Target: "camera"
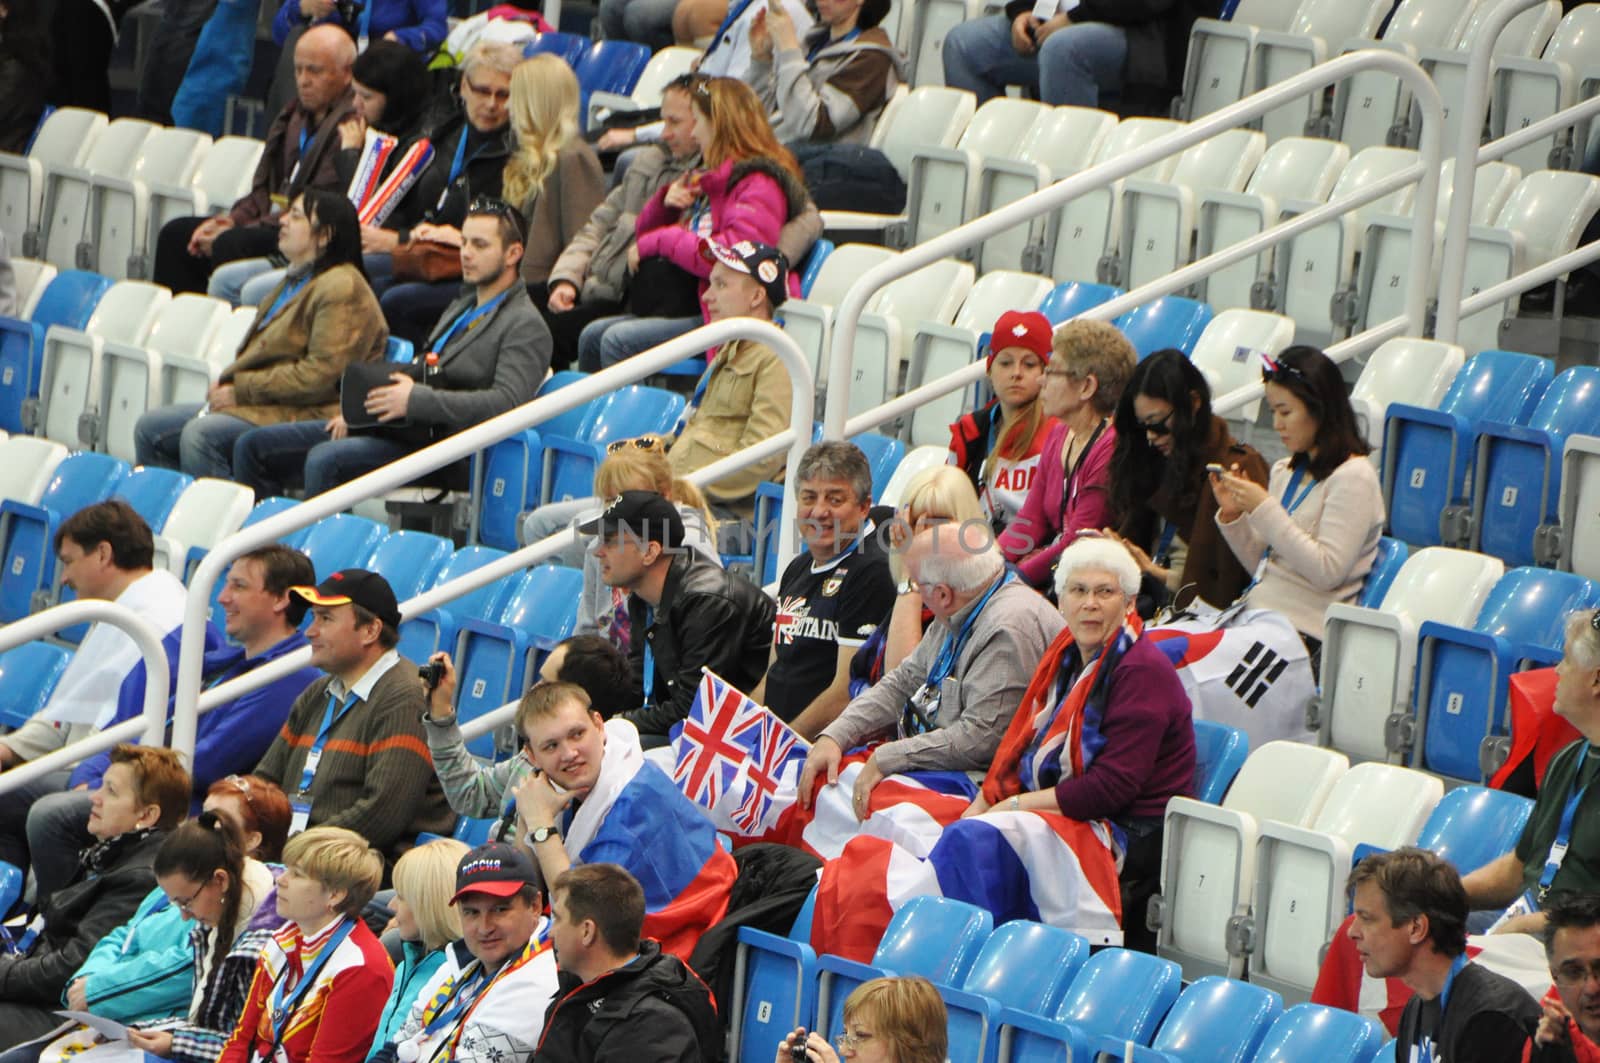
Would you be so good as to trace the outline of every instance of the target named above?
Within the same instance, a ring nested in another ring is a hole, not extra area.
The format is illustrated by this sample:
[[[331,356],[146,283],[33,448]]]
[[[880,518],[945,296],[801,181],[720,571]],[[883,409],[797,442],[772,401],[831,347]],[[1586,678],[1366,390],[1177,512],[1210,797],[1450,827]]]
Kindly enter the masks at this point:
[[[419,666],[418,676],[424,683],[427,690],[431,693],[438,685],[444,674],[444,665],[442,661],[435,661]]]
[[[790,1058],[793,1063],[809,1063],[806,1044],[808,1033],[802,1031],[797,1040],[792,1042],[790,1049]]]
[[[335,0],[334,9],[340,22],[353,27],[358,22],[360,13],[366,5],[362,0]]]

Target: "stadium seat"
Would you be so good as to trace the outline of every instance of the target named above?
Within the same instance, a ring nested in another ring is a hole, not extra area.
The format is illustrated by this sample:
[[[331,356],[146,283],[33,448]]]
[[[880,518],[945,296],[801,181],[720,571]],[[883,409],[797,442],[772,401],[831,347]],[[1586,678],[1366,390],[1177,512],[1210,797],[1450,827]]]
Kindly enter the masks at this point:
[[[1095,307],[1126,293],[1121,289],[1113,286],[1087,282],[1067,281],[1054,287],[1039,306],[1040,311],[1057,327]]]
[[[1478,3],[1473,9],[1456,47],[1424,46],[1418,49],[1418,59],[1447,103],[1442,130],[1445,144],[1455,144],[1460,138],[1460,130],[1453,102],[1464,99],[1469,50],[1483,32],[1485,22],[1496,6],[1491,3]],[[1541,55],[1562,17],[1562,5],[1554,0],[1545,1],[1516,15],[1497,36],[1492,49],[1491,79],[1495,67],[1508,58],[1535,58]],[[1417,129],[1415,107],[1410,129]]]
[[[1196,19],[1190,30],[1182,94],[1175,107],[1175,114],[1180,118],[1193,121],[1244,97],[1254,83],[1252,66],[1257,34],[1262,30],[1287,30],[1292,23],[1301,0],[1239,0],[1229,21],[1205,18]]]
[[[975,283],[975,269],[971,264],[945,258],[888,283],[875,294],[858,322],[853,351],[849,412],[853,416],[899,393],[902,369],[908,360],[915,331],[924,324],[945,325],[952,323]],[[825,370],[818,380],[826,381]]]
[[[371,556],[387,533],[386,526],[363,517],[342,513],[326,517],[310,526],[298,548],[311,560],[319,580],[325,579],[334,572],[360,566]]]
[[[1150,921],[1157,931],[1157,954],[1182,964],[1188,978],[1209,974],[1243,975],[1243,941],[1231,940],[1230,922],[1249,913],[1255,877],[1256,844],[1262,822],[1270,820],[1308,826],[1316,819],[1336,782],[1349,768],[1348,758],[1339,752],[1286,741],[1272,741],[1251,752],[1219,806],[1188,798],[1173,798],[1166,809],[1160,894],[1151,902]]]
[[[1396,75],[1369,69],[1346,79],[1336,86],[1331,133],[1356,151],[1385,144],[1409,118],[1411,108],[1410,91],[1403,89]],[[1402,0],[1389,17],[1379,42],[1358,38],[1343,43],[1344,52],[1380,46],[1414,59],[1419,48],[1439,46],[1457,48],[1477,0]]]
[[[1531,799],[1507,792],[1480,786],[1460,786],[1446,792],[1418,834],[1417,845],[1434,853],[1454,865],[1460,874],[1466,875],[1513,850],[1531,814],[1533,803]]]
[[[1565,617],[1573,610],[1600,606],[1600,586],[1571,573],[1525,567],[1510,570],[1494,585],[1471,627],[1455,626],[1429,619],[1421,624],[1415,696],[1416,728],[1421,738],[1420,749],[1413,750],[1413,763],[1450,778],[1478,780],[1483,778],[1481,750],[1494,736],[1509,733],[1506,711],[1509,675],[1527,666],[1552,666],[1560,659],[1565,637]]]
[[[907,485],[919,473],[928,468],[948,463],[949,452],[946,446],[929,445],[910,449],[900,462],[879,496],[879,504],[898,508]]]
[[[1356,604],[1368,608],[1377,608],[1409,554],[1409,549],[1403,541],[1384,535],[1379,541],[1377,552]]]
[[[1003,1009],[1041,1016],[1053,1013],[1079,970],[1089,957],[1088,941],[1068,931],[1027,920],[1015,920],[998,927],[987,940],[960,988],[938,986],[949,1016],[950,1063],[991,1063],[998,1056],[998,1029]]]
[[[143,342],[106,342],[102,349],[101,387],[94,404],[100,412],[98,434],[102,451],[129,462],[136,460],[134,430],[140,415],[163,404],[164,382],[172,374],[183,374],[197,380],[209,378],[210,371],[207,353],[214,337],[230,317],[231,307],[223,300],[185,292],[162,307]]]
[[[802,260],[799,266],[801,277],[801,298],[808,297],[827,257],[836,249],[834,242],[820,237]]]
[[[851,438],[851,442],[861,449],[867,458],[872,472],[873,502],[878,503],[882,497],[883,493],[906,453],[906,447],[901,441],[875,433],[868,432]]]
[[[1261,825],[1255,869],[1254,910],[1247,932],[1253,941],[1248,962],[1250,982],[1273,989],[1298,1002],[1308,999],[1318,971],[1321,951],[1347,912],[1346,887],[1355,846],[1366,843],[1389,849],[1412,843],[1443,794],[1443,783],[1433,775],[1393,765],[1368,763],[1356,765],[1337,782],[1311,828],[1268,821]]]
[[[580,89],[580,123],[587,127],[587,119],[594,93],[601,92],[624,97],[631,93],[651,61],[651,49],[645,45],[623,40],[600,40],[593,43],[574,66]]]
[[[1431,409],[1439,404],[1465,360],[1465,353],[1459,345],[1408,337],[1388,339],[1371,353],[1352,390],[1350,398],[1360,430],[1373,450],[1381,450],[1389,404],[1397,402]]]
[[[701,53],[699,49],[685,46],[675,46],[659,50],[649,57],[648,61],[632,86],[626,93],[609,92],[602,89],[590,92],[585,112],[586,128],[594,129],[610,114],[657,108],[665,86],[678,77],[689,72]]]
[[[249,515],[255,501],[251,488],[234,482],[210,478],[200,478],[188,485],[178,499],[155,539],[155,567],[163,567],[181,579],[185,577],[193,563],[214,545],[237,531]]]
[[[484,463],[478,533],[480,542],[500,550],[516,549],[521,515],[541,502],[544,469],[543,438],[546,434],[582,438],[590,419],[603,401],[596,399],[541,422],[538,426],[493,444],[481,459]],[[586,378],[587,374],[574,371],[561,371],[552,374],[539,389],[538,395],[542,396]]]
[[[878,121],[868,146],[884,153],[909,187],[912,179],[911,162],[915,152],[930,147],[953,148],[976,112],[976,100],[972,93],[939,85],[921,84]],[[893,216],[829,210],[822,212],[826,231],[881,231],[893,220]]]
[[[45,706],[70,658],[70,652],[64,648],[42,641],[34,641],[13,647],[0,653],[0,727],[15,729],[23,725]],[[0,911],[9,911],[9,904]]]
[[[43,350],[38,412],[31,426],[42,435],[70,446],[84,445],[97,449],[101,441],[99,405],[104,348],[107,343],[141,344],[173,295],[167,288],[142,281],[122,281],[110,286],[81,330],[57,324],[46,332]]]
[[[1196,259],[1255,236],[1279,221],[1279,204],[1291,200],[1320,204],[1326,202],[1351,155],[1348,147],[1336,141],[1287,136],[1271,144],[1256,165],[1243,192],[1203,191],[1198,198],[1196,214]],[[1217,308],[1257,308],[1257,284],[1271,285],[1274,251],[1269,250],[1216,271],[1201,279],[1196,287],[1203,298]]]
[[[1579,4],[1566,12],[1540,57],[1509,57],[1498,60],[1492,74],[1489,138],[1498,139],[1578,102],[1581,83],[1585,75],[1600,62],[1600,7]],[[1560,134],[1552,134],[1511,152],[1505,159],[1530,173],[1545,168],[1560,143]],[[1583,141],[1581,136],[1574,146],[1569,166],[1583,159]],[[1586,123],[1580,123],[1575,131],[1585,132]]]
[[[993,930],[993,918],[987,910],[949,898],[918,895],[896,910],[869,966],[826,954],[817,961],[817,1030],[830,1039],[843,1031],[843,1010],[846,997],[857,986],[882,974],[919,975],[937,984],[958,984],[964,979]]]
[[[589,38],[576,34],[552,31],[537,35],[524,46],[524,57],[528,58],[539,54],[552,54],[566,61],[568,65],[576,69],[592,46]]]
[[[1214,316],[1213,308],[1207,303],[1167,294],[1131,310],[1116,319],[1115,324],[1133,345],[1141,360],[1158,350],[1174,347],[1188,355],[1193,352]]]
[[[33,609],[34,595],[53,586],[56,562],[54,535],[62,520],[84,507],[108,498],[129,468],[125,463],[104,455],[82,452],[64,456],[64,448],[43,441],[22,437],[0,443],[0,542],[4,550],[4,570],[0,574],[0,623],[25,618]],[[46,484],[39,492],[24,480],[37,472],[19,461],[40,460]]]
[[[1229,787],[1245,762],[1249,753],[1249,739],[1242,730],[1213,721],[1195,719],[1194,723],[1196,756],[1195,779],[1194,787],[1196,800],[1212,804],[1220,804]]]
[[[42,260],[11,256],[15,289],[15,302],[12,313],[22,320],[30,319],[49,284],[54,280],[58,272],[55,266]]]
[[[385,362],[400,364],[409,364],[415,360],[415,350],[413,342],[391,335],[386,341],[385,354]]]
[[[1391,0],[1302,0],[1285,29],[1262,29],[1257,32],[1252,55],[1252,78],[1248,90],[1255,92],[1293,77],[1329,59],[1349,37],[1373,37],[1392,6]],[[1301,96],[1267,112],[1259,121],[1262,130],[1270,141],[1301,135],[1321,115],[1323,92]]]
[[[363,561],[361,567],[383,574],[390,584],[398,601],[404,602],[434,585],[438,575],[453,554],[455,548],[448,539],[421,531],[390,531],[378,544],[370,556]]]
[[[494,819],[479,819],[462,816],[458,818],[456,826],[452,832],[452,837],[469,845],[475,847],[485,844],[490,840],[490,831],[495,823]]]
[[[961,23],[979,16],[982,6],[975,0],[923,0],[910,6],[909,16],[912,20],[910,39],[900,43],[900,49],[909,61],[908,74],[914,86],[942,86],[945,82],[942,57],[944,40],[950,30]]]
[[[1157,1031],[1148,1052],[1135,1048],[1131,1060],[1152,1063],[1249,1063],[1268,1028],[1283,1011],[1282,999],[1275,992],[1220,976],[1205,976],[1184,989]],[[1124,1052],[1124,1043],[1115,1035],[1089,1038],[1089,1047],[1115,1056]]]
[[[241,529],[251,526],[279,513],[292,509],[299,504],[295,500],[281,496],[273,496],[261,500],[256,503],[242,525]],[[289,546],[300,549],[310,532],[310,526],[306,526],[278,540]],[[317,571],[317,577],[319,581],[330,573]]]
[[[14,433],[25,431],[37,404],[45,337],[49,329],[58,325],[80,330],[88,324],[97,303],[113,283],[107,278],[86,271],[66,270],[59,273],[41,296],[30,318],[0,318],[0,429]]]
[[[51,112],[35,135],[26,155],[0,154],[0,227],[13,254],[44,258],[37,232],[46,173],[56,167],[81,167],[110,120],[104,113],[78,108],[60,108]]]
[[[596,400],[597,406],[588,416],[580,436],[574,437],[550,431],[541,433],[545,465],[543,471],[544,501],[562,501],[593,495],[593,475],[604,458],[609,442],[648,434],[670,432],[687,405],[684,396],[661,389],[629,384]]]
[[[1116,114],[1087,107],[1059,106],[1036,118],[1024,135],[1013,159],[990,158],[982,161],[978,184],[977,214],[987,214],[1089,167],[1106,136],[1117,126]],[[1044,217],[1006,229],[984,241],[978,251],[978,265],[984,273],[997,269],[1036,270],[1041,266],[1047,225]]]
[[[1182,978],[1177,964],[1128,949],[1111,948],[1092,955],[1080,970],[1053,1016],[1042,1018],[1015,1011],[1002,1012],[998,1058],[1001,1063],[1031,1063],[1036,1060],[1088,1060],[1096,1058],[1088,1046],[1088,1038],[1116,1038],[1116,1052],[1122,1054],[1125,1041],[1147,1046],[1179,995]]]
[[[220,372],[233,361],[254,325],[257,314],[256,307],[239,307],[225,317],[204,349],[202,359],[197,362],[185,357],[162,358],[161,405],[205,402],[210,386],[220,378]]]
[[[62,268],[92,268],[94,253],[87,245],[81,257],[79,250],[92,234],[89,224],[91,183],[96,173],[123,173],[137,159],[146,140],[157,128],[153,123],[133,118],[120,118],[111,122],[97,138],[81,165],[54,165],[45,172],[38,227],[38,238],[43,258]],[[124,264],[114,272],[107,271],[111,276],[123,272]]]
[[[1419,628],[1427,619],[1462,627],[1470,625],[1505,569],[1499,561],[1480,554],[1432,546],[1410,554],[1377,610],[1336,603],[1326,609],[1321,677],[1323,690],[1313,712],[1320,741],[1359,759],[1397,759],[1406,745],[1413,719],[1410,712]]]
[[[799,920],[786,938],[745,926],[738,928],[734,974],[734,992],[730,1010],[730,1063],[767,1063],[790,1032],[797,1027],[811,1028],[815,1022],[816,956],[809,944],[809,920],[803,929]],[[814,904],[815,888],[806,904]]]
[[[409,660],[423,662],[440,649],[448,650],[455,646],[461,622],[469,617],[484,619],[496,614],[510,585],[506,579],[492,582],[452,601],[448,605],[404,620],[401,626],[400,653]],[[436,577],[433,586],[441,586],[504,556],[503,551],[481,546],[469,546],[458,549]],[[319,565],[319,574],[325,570]]]
[[[827,256],[814,278],[806,298],[802,300],[788,299],[783,306],[783,328],[807,354],[820,393],[826,378],[826,359],[833,311],[857,279],[874,266],[893,257],[897,252],[876,245],[849,243],[839,246]]]
[[[910,155],[906,213],[897,218],[903,225],[890,224],[888,233],[892,246],[906,247],[932,240],[977,215],[981,170],[986,159],[1016,160],[1033,123],[1050,118],[1053,109],[1030,100],[999,96],[979,106],[954,147],[927,147],[914,150]]]
[[[143,518],[154,532],[162,529],[184,491],[195,480],[182,472],[151,466],[135,467],[118,482],[112,497],[123,498]]]
[[[203,216],[224,211],[250,190],[254,172],[264,149],[264,141],[249,137],[225,136],[216,139],[200,162],[191,181],[183,183],[146,182],[150,200],[146,246],[153,249],[160,231],[166,223],[179,217]]]
[[[1232,391],[1261,381],[1262,355],[1274,356],[1286,349],[1295,339],[1295,322],[1288,317],[1262,311],[1231,309],[1217,314],[1205,327],[1191,354],[1192,362],[1205,376],[1211,388],[1214,409]],[[1233,421],[1254,422],[1259,413],[1260,402],[1258,398],[1230,410],[1216,409],[1217,414]]]
[[[1378,1023],[1349,1011],[1307,1003],[1289,1007],[1273,1024],[1258,1047],[1254,1063],[1305,1063],[1313,1060],[1317,1063],[1370,1063],[1374,1054],[1385,1039],[1384,1031]]]
[[[114,278],[149,278],[155,249],[149,242],[152,185],[159,187],[190,185],[213,141],[208,134],[189,129],[168,127],[151,130],[129,168],[125,162],[111,170],[94,170],[92,156],[87,219],[82,238],[88,260],[84,265]]]
[[[1415,546],[1467,541],[1461,529],[1446,527],[1447,507],[1456,506],[1455,514],[1467,515],[1462,505],[1471,486],[1479,423],[1485,420],[1524,424],[1536,408],[1553,376],[1553,367],[1547,359],[1511,352],[1487,349],[1468,359],[1435,409],[1392,402],[1386,417],[1382,472],[1389,533]]]

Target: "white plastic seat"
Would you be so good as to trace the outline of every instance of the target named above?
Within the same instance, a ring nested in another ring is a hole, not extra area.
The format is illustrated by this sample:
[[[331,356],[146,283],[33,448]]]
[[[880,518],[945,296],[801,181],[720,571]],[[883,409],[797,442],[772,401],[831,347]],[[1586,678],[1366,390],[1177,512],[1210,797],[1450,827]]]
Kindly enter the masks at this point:
[[[1090,166],[1103,141],[1119,123],[1115,115],[1107,111],[1062,105],[1037,116],[1021,140],[1015,159],[985,159],[979,177],[977,215],[987,214]],[[979,267],[984,272],[1000,269],[1038,269],[1046,229],[1045,218],[1036,218],[1031,222],[1015,226],[987,239],[979,249]]]
[[[186,129],[160,128],[149,134],[131,168],[91,174],[87,241],[94,259],[87,266],[115,279],[149,277],[153,248],[148,243],[151,187],[181,186],[190,184],[212,143],[210,135]]]
[[[1277,355],[1294,341],[1294,321],[1281,315],[1262,311],[1231,309],[1218,313],[1205,328],[1196,344],[1191,360],[1205,376],[1211,388],[1213,405],[1231,391],[1261,381],[1262,355]],[[1253,422],[1259,413],[1260,399],[1254,399],[1236,411],[1217,411],[1219,415],[1233,421]]]
[[[1411,98],[1394,75],[1367,69],[1341,82],[1335,92],[1333,133],[1356,151],[1386,144],[1393,128],[1410,114]],[[1343,45],[1344,52],[1376,47],[1391,49],[1415,60],[1420,49],[1440,46],[1456,48],[1479,0],[1402,0],[1393,13],[1379,43],[1356,37]]]
[[[828,348],[833,310],[845,296],[849,289],[866,271],[897,254],[891,249],[871,244],[851,243],[839,246],[825,259],[806,300],[789,299],[782,305],[783,328],[806,353],[814,370],[817,389],[820,393],[826,384]]]
[[[1133,179],[1124,181],[1117,267],[1107,279],[1131,291],[1189,264],[1195,228],[1197,197],[1206,192],[1236,193],[1242,191],[1266,149],[1266,138],[1261,132],[1232,128],[1183,151],[1170,179],[1161,182]]]
[[[1559,23],[1540,57],[1508,57],[1499,62],[1493,74],[1489,122],[1491,139],[1496,139],[1577,103],[1581,75],[1600,63],[1600,5],[1585,4],[1572,8]],[[1511,152],[1505,159],[1529,173],[1546,167],[1557,136],[1553,134]],[[1582,143],[1575,145],[1574,163],[1582,160]]]
[[[883,152],[909,186],[911,178],[911,159],[918,150],[927,147],[950,148],[955,146],[976,112],[976,97],[971,93],[936,85],[923,85],[913,90],[874,130],[870,146]],[[880,230],[897,220],[897,216],[839,211],[823,211],[823,219],[826,230]]]
[[[1205,18],[1195,20],[1190,30],[1185,67],[1184,88],[1177,112],[1177,116],[1188,121],[1202,117],[1238,100],[1248,93],[1252,80],[1254,45],[1259,31],[1288,29],[1301,0],[1240,0],[1229,21]]]
[[[264,142],[247,137],[225,136],[214,141],[199,164],[190,183],[169,185],[147,181],[150,200],[146,246],[153,248],[161,227],[179,217],[208,215],[225,211],[250,190],[255,170],[264,149]]]
[[[1295,76],[1326,60],[1350,37],[1373,37],[1393,4],[1387,0],[1302,0],[1288,26],[1281,30],[1259,30],[1254,44],[1250,91],[1257,91]],[[1305,133],[1307,122],[1322,110],[1322,92],[1294,99],[1262,115],[1261,128],[1271,142]]]
[[[143,344],[108,342],[103,346],[101,382],[98,404],[101,415],[100,450],[131,463],[135,461],[134,428],[139,417],[148,410],[162,405],[163,379],[168,370],[206,377],[210,368],[206,358],[213,336],[230,316],[232,308],[224,301],[199,294],[180,294],[162,308]]]
[[[1254,236],[1279,222],[1279,203],[1292,199],[1315,203],[1325,202],[1350,159],[1349,147],[1337,141],[1288,136],[1270,145],[1258,162],[1243,192],[1211,190],[1200,193],[1196,218],[1196,258],[1200,258]],[[1212,273],[1200,281],[1200,295],[1216,309],[1250,308],[1256,282],[1271,279],[1273,254],[1270,250]]]
[[[1571,435],[1564,447],[1559,506],[1562,535],[1559,567],[1592,580],[1600,580],[1600,521],[1593,520],[1591,515],[1600,511],[1600,436]]]
[[[91,183],[95,174],[117,174],[127,172],[131,161],[138,157],[147,138],[158,128],[153,123],[136,119],[116,119],[98,137],[83,166],[54,166],[46,173],[41,208],[41,233],[45,259],[62,268],[88,267],[89,263],[79,261],[79,248],[92,238],[88,227]]]
[[[1424,47],[1420,49],[1420,61],[1440,92],[1445,108],[1444,138],[1447,144],[1455,144],[1460,138],[1459,122],[1453,104],[1464,98],[1469,48],[1483,32],[1483,24],[1496,7],[1494,3],[1481,3],[1474,9],[1457,48]],[[1495,67],[1505,59],[1538,57],[1547,45],[1562,16],[1561,4],[1555,0],[1545,2],[1522,12],[1513,18],[1496,40],[1492,52]]]
[[[977,354],[980,335],[990,330],[1001,313],[1011,309],[1032,309],[1040,304],[1052,288],[1051,280],[1036,274],[998,271],[979,277],[950,325],[924,323],[915,330],[910,350],[905,391],[946,376],[970,364]],[[971,404],[971,389],[964,389],[924,403],[913,412],[906,429],[908,445],[937,444],[948,440],[948,428]]]
[[[16,291],[16,302],[13,313],[22,320],[30,319],[44,291],[55,278],[58,271],[54,265],[37,259],[17,257],[11,260]]]
[[[891,475],[880,496],[880,504],[897,508],[901,505],[902,498],[907,486],[916,475],[928,468],[949,463],[949,453],[947,445],[926,445],[909,450]]]
[[[1386,341],[1370,355],[1353,388],[1350,399],[1360,429],[1375,453],[1381,449],[1388,406],[1393,402],[1435,409],[1466,359],[1464,349],[1458,345],[1408,337],[1398,337]]]
[[[1046,243],[1043,260],[1049,267],[1037,271],[1053,276],[1058,282],[1074,280],[1096,282],[1101,280],[1102,257],[1114,247],[1120,219],[1122,180],[1111,185],[1091,190],[1051,212],[1048,217]],[[1180,123],[1164,119],[1130,118],[1120,123],[1103,142],[1093,161],[1098,164],[1122,155],[1181,128]],[[1171,154],[1130,174],[1128,179],[1169,180],[1177,165],[1179,154]]]
[[[1184,797],[1170,799],[1166,808],[1159,900],[1151,904],[1157,920],[1157,954],[1181,964],[1187,981],[1209,974],[1242,977],[1245,957],[1227,941],[1230,919],[1248,916],[1254,884],[1257,841],[1261,823],[1269,820],[1300,826],[1312,824],[1338,780],[1350,769],[1347,757],[1335,751],[1279,739],[1252,750],[1219,806]]]
[[[1398,759],[1408,736],[1402,733],[1411,717],[1410,705],[1417,652],[1417,630],[1424,621],[1432,620],[1463,628],[1470,627],[1490,590],[1505,570],[1501,561],[1482,554],[1442,547],[1428,547],[1410,554],[1376,610],[1337,602],[1326,609],[1321,677],[1322,692],[1316,708],[1319,742],[1361,760]]]
[[[899,49],[910,61],[909,74],[913,85],[919,87],[945,85],[942,55],[944,39],[954,27],[981,15],[981,4],[975,0],[919,0],[908,6],[913,9],[909,14],[912,19],[910,40]]]
[[[861,317],[855,337],[849,411],[852,416],[885,401],[898,391],[901,371],[909,355],[913,335],[921,324],[950,324],[976,281],[972,264],[946,258],[889,283],[876,294]]]
[[[1321,951],[1344,918],[1347,909],[1346,888],[1354,848],[1362,843],[1390,850],[1414,842],[1443,794],[1443,782],[1432,774],[1396,766],[1369,763],[1356,765],[1340,778],[1310,828],[1271,822],[1263,823],[1257,845],[1253,922],[1254,944],[1248,963],[1250,981],[1296,1000],[1307,999],[1319,972]]]
[[[658,50],[650,58],[631,92],[625,95],[601,91],[590,93],[586,127],[593,130],[609,115],[659,107],[662,93],[667,84],[690,71],[702,50],[688,46],[673,46]]]
[[[977,208],[980,172],[985,159],[1015,160],[1033,123],[1051,114],[1051,109],[1034,101],[997,97],[979,107],[954,148],[930,147],[914,150],[910,162],[905,232],[896,242],[903,247],[919,244],[954,228],[973,216]]]
[[[80,108],[61,108],[51,113],[37,134],[26,156],[0,153],[0,228],[14,253],[40,257],[37,234],[46,171],[59,166],[79,166],[86,160],[97,139],[106,128],[109,120],[105,114]]]
[[[255,503],[253,491],[248,487],[231,481],[200,477],[183,490],[155,539],[155,567],[166,569],[181,579],[186,575],[189,551],[193,548],[207,550],[240,529]]]
[[[59,443],[29,436],[14,435],[0,442],[0,499],[8,499],[36,506],[54,475],[56,468],[68,453],[67,448]]]
[[[46,332],[38,410],[31,427],[46,437],[71,445],[97,446],[99,439],[98,399],[100,394],[103,350],[108,342],[134,345],[143,343],[161,310],[172,300],[168,288],[141,281],[120,281],[107,290],[82,331],[54,325]]]
[[[204,351],[202,364],[193,364],[183,359],[162,359],[160,405],[169,405],[205,402],[210,386],[216,383],[221,373],[236,357],[257,316],[257,308],[243,307],[232,310],[217,327]]]

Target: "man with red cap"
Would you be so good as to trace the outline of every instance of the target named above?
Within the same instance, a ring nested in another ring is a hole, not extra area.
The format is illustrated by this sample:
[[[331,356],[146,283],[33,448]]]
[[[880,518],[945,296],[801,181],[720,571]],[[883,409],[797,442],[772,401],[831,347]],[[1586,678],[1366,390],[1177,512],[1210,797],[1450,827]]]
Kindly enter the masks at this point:
[[[968,474],[997,534],[1020,512],[1037,469],[1045,438],[1058,422],[1044,413],[1040,398],[1044,372],[1052,352],[1053,327],[1047,317],[1038,312],[1011,310],[1002,314],[993,328],[986,357],[987,379],[994,398],[980,411],[964,416],[951,426],[950,461]]]
[[[520,1063],[533,1054],[545,1015],[557,991],[558,973],[548,919],[542,916],[543,898],[536,870],[526,852],[503,842],[491,842],[465,853],[456,870],[456,891],[450,902],[460,913],[464,937],[447,948],[445,962],[409,1007],[409,1014],[392,1041],[373,1054],[369,1063]]]

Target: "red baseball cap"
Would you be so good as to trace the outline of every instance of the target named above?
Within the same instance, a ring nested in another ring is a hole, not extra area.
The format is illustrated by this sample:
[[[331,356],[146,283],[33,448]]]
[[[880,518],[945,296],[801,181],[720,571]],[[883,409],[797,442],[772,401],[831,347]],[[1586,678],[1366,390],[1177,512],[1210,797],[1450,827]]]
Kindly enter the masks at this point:
[[[1045,315],[1036,311],[1009,310],[1002,314],[992,329],[989,353],[986,360],[986,369],[990,367],[997,352],[1008,348],[1021,347],[1034,353],[1047,364],[1051,358],[1053,341],[1053,326]]]

